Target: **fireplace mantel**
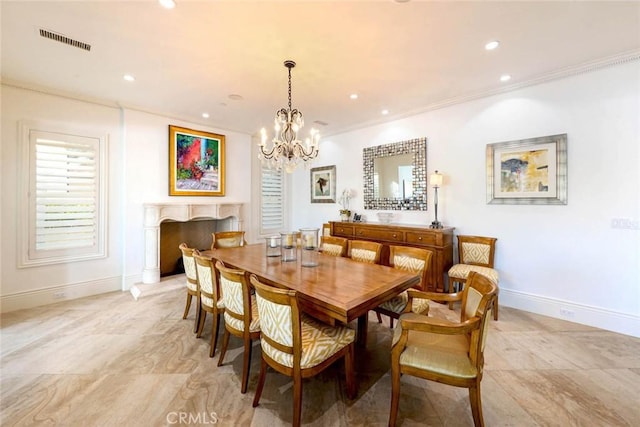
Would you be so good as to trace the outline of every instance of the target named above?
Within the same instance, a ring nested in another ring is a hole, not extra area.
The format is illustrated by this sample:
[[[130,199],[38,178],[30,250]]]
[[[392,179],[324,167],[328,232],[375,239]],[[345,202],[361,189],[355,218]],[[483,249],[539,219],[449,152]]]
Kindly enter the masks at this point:
[[[241,230],[242,221],[241,214],[242,204],[203,204],[163,203],[144,203],[144,240],[145,253],[144,262],[145,266],[142,275],[142,280],[144,284],[156,283],[160,281],[160,224],[166,220],[171,220],[183,222],[199,219],[232,219],[232,230]]]

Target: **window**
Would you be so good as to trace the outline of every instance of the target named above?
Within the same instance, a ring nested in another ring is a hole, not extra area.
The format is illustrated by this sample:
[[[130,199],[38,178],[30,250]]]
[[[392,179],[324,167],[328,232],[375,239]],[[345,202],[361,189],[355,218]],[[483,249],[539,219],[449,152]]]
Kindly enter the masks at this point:
[[[264,165],[260,166],[261,176],[260,227],[260,235],[276,234],[283,230],[285,225],[284,210],[285,206],[284,193],[284,172],[281,170],[274,170]]]
[[[26,127],[24,131],[23,141],[28,152],[25,157],[24,170],[29,172],[26,180],[29,189],[23,192],[23,212],[28,212],[28,220],[23,224],[20,243],[29,243],[21,248],[23,266],[56,263],[105,257],[103,200],[105,192],[103,186],[104,138],[49,131]]]

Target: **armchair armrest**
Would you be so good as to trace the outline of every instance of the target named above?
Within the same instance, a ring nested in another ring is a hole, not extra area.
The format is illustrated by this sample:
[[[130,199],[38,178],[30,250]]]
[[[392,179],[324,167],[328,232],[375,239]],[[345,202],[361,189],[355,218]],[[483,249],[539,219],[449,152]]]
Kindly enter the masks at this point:
[[[414,289],[409,289],[408,291],[409,299],[416,298],[428,299],[433,301],[444,302],[451,302],[460,301],[462,298],[462,292],[452,293],[441,293],[422,291]]]
[[[449,294],[422,291],[414,289],[410,289],[407,291],[408,295],[408,302],[405,308],[404,313],[408,313],[412,312],[413,308],[413,299],[425,299],[437,302],[449,302],[460,301],[462,298],[462,294],[461,292]],[[420,314],[427,314],[429,310]]]
[[[461,323],[449,321],[444,319],[438,319],[412,313],[402,314],[399,320],[400,326],[404,333],[404,330],[409,330],[451,335],[467,333],[477,329],[480,327],[480,318],[476,316]]]

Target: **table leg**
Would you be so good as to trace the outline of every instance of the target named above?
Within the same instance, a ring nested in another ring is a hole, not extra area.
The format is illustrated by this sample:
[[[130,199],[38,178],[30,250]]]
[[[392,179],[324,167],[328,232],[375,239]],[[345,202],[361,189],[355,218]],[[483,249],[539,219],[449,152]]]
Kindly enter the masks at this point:
[[[366,347],[367,338],[368,320],[368,313],[367,313],[357,318],[357,335],[356,339],[357,341],[357,346],[364,348]]]

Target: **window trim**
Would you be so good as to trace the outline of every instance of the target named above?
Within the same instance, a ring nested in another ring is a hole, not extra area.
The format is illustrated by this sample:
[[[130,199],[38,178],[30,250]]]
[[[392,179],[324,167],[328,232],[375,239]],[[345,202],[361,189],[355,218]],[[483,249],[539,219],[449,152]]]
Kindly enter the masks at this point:
[[[70,125],[69,126],[41,121],[20,121],[18,125],[19,163],[20,170],[18,184],[18,212],[17,216],[18,228],[17,251],[18,268],[22,268],[104,258],[107,256],[106,244],[107,228],[106,220],[107,182],[107,155],[108,135]],[[96,173],[98,194],[96,198],[96,244],[86,248],[74,248],[70,250],[51,250],[48,256],[46,250],[35,251],[35,240],[32,236],[35,232],[35,207],[30,196],[35,184],[35,170],[33,165],[35,160],[35,147],[31,140],[31,136],[35,132],[42,134],[70,136],[75,139],[82,138],[95,141],[97,146]]]

